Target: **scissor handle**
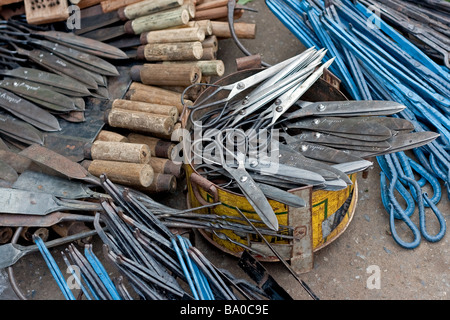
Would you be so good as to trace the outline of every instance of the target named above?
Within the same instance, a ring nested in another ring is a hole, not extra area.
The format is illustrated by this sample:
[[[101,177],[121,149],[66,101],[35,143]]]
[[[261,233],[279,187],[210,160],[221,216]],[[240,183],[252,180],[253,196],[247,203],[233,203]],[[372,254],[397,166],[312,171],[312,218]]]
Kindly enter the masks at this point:
[[[423,212],[420,216],[420,224],[421,232],[425,239],[430,242],[436,242],[441,240],[444,236],[446,232],[446,223],[445,219],[440,211],[434,203],[428,197],[427,193],[424,192],[422,196],[425,201],[425,202],[432,210],[434,214],[438,220],[440,225],[440,228],[437,234],[434,236],[429,235],[427,231],[426,226],[425,213]]]

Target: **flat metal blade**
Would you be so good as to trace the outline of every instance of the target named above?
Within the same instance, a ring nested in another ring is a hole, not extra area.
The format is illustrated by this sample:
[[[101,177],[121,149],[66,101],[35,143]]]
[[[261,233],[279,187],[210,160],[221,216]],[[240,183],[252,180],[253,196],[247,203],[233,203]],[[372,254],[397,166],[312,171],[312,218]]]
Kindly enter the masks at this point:
[[[258,215],[261,219],[269,228],[273,230],[278,231],[279,227],[278,220],[274,212],[272,207],[264,194],[258,187],[256,183],[249,174],[245,170],[241,169],[232,168],[224,164],[224,169],[232,176],[247,199]]]
[[[17,96],[10,92],[0,88],[0,107],[6,110],[22,120],[27,122],[31,124],[37,128],[46,131],[57,131],[61,130],[58,120],[51,114],[49,112],[18,96]]]
[[[9,70],[1,70],[0,74],[11,77],[30,81],[43,84],[52,87],[56,89],[60,88],[68,91],[80,94],[89,95],[89,92],[85,85],[84,85],[78,81],[52,73],[41,70],[23,67],[20,67],[15,69]]]
[[[59,107],[59,110],[64,111],[69,111],[77,109],[73,101],[68,97],[59,93],[55,92],[49,87],[39,84],[36,86],[29,82],[25,80],[14,79],[14,80],[5,79],[0,81],[0,87],[12,92],[23,97],[28,98],[35,99],[53,104]]]
[[[117,68],[112,64],[97,56],[86,52],[80,51],[74,48],[68,47],[58,43],[53,42],[46,40],[37,40],[32,42],[63,58],[68,60],[73,63],[87,69],[97,73],[103,74],[109,76],[117,76],[118,74]]]
[[[86,17],[82,17],[80,20],[80,29],[77,29],[73,32],[78,35],[82,35],[87,32],[107,26],[115,23],[121,20],[118,15],[117,11],[111,11],[113,12],[102,13],[98,15]]]
[[[405,109],[407,107],[397,102],[389,101],[371,101],[335,101],[311,102],[299,101],[295,104],[299,109],[288,114],[285,114],[286,119],[292,119],[309,116],[368,116],[376,114],[377,115],[390,115],[395,114]]]
[[[322,161],[326,163],[342,163],[362,160],[361,158],[351,155],[341,150],[317,144],[308,142],[298,142],[294,143],[291,143],[288,145],[296,151],[299,152],[304,156],[311,159]]]
[[[335,145],[344,146],[346,145],[354,147],[356,146],[365,147],[375,148],[385,150],[391,146],[387,141],[375,141],[369,142],[361,140],[347,138],[325,133],[310,131],[302,131],[302,133],[292,136],[290,136],[286,139],[287,143],[299,141],[303,141],[315,143],[320,144],[325,144],[331,146]],[[286,135],[280,132],[280,136],[286,137]]]
[[[285,123],[285,126],[290,129],[304,129],[312,131],[330,133],[337,135],[338,134],[344,134],[344,136],[351,135],[355,135],[355,139],[358,139],[368,141],[379,141],[388,139],[392,137],[392,131],[387,127],[382,124],[374,122],[360,120],[360,117],[347,118],[333,117],[325,117],[321,118],[309,118],[296,121],[292,123]]]
[[[94,30],[87,33],[83,34],[84,37],[97,41],[104,42],[108,40],[114,39],[127,34],[123,25],[119,25],[119,26],[108,27]]]
[[[127,55],[121,50],[97,40],[88,38],[84,36],[80,36],[72,33],[61,32],[57,31],[43,31],[36,33],[47,39],[73,47],[79,50],[87,52],[101,57],[113,59],[128,59]]]
[[[36,143],[40,145],[44,145],[44,137],[43,133],[31,125],[26,122],[4,112],[0,111],[0,133],[1,133],[9,137],[24,143],[29,144]]]
[[[282,203],[292,207],[305,207],[307,202],[303,199],[298,196],[276,187],[268,184],[261,183],[257,183],[258,188],[259,187],[266,197]]]

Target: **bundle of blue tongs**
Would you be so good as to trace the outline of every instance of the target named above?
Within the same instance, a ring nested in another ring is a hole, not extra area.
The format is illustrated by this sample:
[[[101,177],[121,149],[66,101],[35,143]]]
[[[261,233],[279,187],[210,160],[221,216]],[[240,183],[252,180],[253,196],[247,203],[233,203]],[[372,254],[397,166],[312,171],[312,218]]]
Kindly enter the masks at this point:
[[[385,17],[404,17],[406,12],[411,13],[413,8],[406,6],[394,6],[393,2],[398,5],[400,0],[393,1],[307,0],[266,0],[267,5],[273,13],[305,46],[328,49],[325,60],[336,59],[329,70],[342,80],[343,87],[354,100],[386,100],[399,102],[408,108],[392,116],[409,120],[413,125],[416,132],[431,131],[439,133],[439,138],[423,146],[413,149],[415,159],[402,152],[376,156],[381,169],[382,198],[384,206],[390,215],[391,232],[396,242],[401,246],[409,249],[416,248],[420,243],[422,235],[427,241],[435,242],[441,240],[446,230],[445,220],[437,206],[441,198],[440,182],[442,181],[449,195],[450,167],[450,117],[450,71],[448,67],[448,51],[440,49],[446,61],[442,66],[442,55],[438,62],[408,38],[412,34],[422,40],[422,48],[433,43],[429,41],[433,32],[419,27],[406,18],[389,20]],[[433,236],[426,231],[425,208],[431,208],[439,223],[441,229]],[[395,219],[402,219],[411,230],[414,236],[413,241],[403,241],[395,229]],[[416,226],[410,218],[418,206],[420,226]],[[400,25],[413,28],[406,37],[396,29]],[[399,194],[408,204],[404,210],[396,198]],[[430,184],[434,195],[430,197],[422,189]],[[443,31],[440,41],[448,44],[449,38]],[[448,7],[443,1],[434,1],[442,3],[443,10]],[[388,24],[396,20],[396,26]],[[425,5],[432,1],[423,1]],[[433,19],[434,15],[427,18]],[[386,185],[388,179],[390,184]]]

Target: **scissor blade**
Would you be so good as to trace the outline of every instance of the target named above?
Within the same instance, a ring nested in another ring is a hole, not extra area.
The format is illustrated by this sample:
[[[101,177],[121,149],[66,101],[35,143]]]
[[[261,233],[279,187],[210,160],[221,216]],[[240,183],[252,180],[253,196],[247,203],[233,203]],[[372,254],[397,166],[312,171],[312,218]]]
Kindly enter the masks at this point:
[[[360,156],[364,158],[368,157],[377,156],[403,151],[413,149],[427,144],[438,138],[440,134],[434,132],[426,131],[424,132],[415,132],[409,133],[399,134],[391,138],[389,141],[392,147],[390,149],[383,152],[364,153]]]
[[[377,115],[391,115],[399,112],[407,108],[403,105],[393,101],[348,101],[314,102],[314,103],[302,101],[298,101],[296,104],[300,109],[289,114],[285,114],[286,118],[284,119],[293,119],[301,117],[312,116],[367,116],[375,114]]]
[[[57,131],[61,130],[58,120],[53,115],[30,102],[19,97],[14,94],[3,89],[0,89],[0,107],[1,107],[17,117],[31,124],[37,128],[46,131]]]
[[[342,163],[331,165],[335,168],[347,174],[350,174],[366,170],[366,169],[371,167],[374,164],[370,161],[364,160],[358,160],[360,161],[355,161],[343,163]]]
[[[392,131],[387,127],[379,123],[360,120],[360,117],[349,118],[329,117],[323,117],[325,118],[302,119],[292,123],[286,123],[285,126],[291,129],[304,129],[319,132],[331,133],[336,135],[339,133],[347,135],[355,135],[355,139],[358,139],[368,141],[379,141],[388,139],[392,137]]]
[[[33,42],[40,46],[45,48],[51,52],[63,58],[68,59],[73,63],[92,71],[109,76],[115,76],[119,75],[116,67],[110,63],[95,55],[90,54],[86,52],[80,51],[74,48],[68,47],[58,43],[52,42],[45,40],[37,40]]]
[[[11,70],[4,70],[0,71],[0,73],[6,76],[32,81],[38,83],[44,84],[55,88],[59,88],[74,92],[80,94],[89,95],[88,89],[81,83],[72,79],[48,72],[30,68],[21,67]]]
[[[369,123],[378,123],[383,125],[387,127],[391,130],[399,132],[410,132],[414,130],[414,124],[408,120],[406,119],[392,117],[386,116],[379,116],[371,117],[373,116],[369,117],[360,117],[360,121],[365,121]]]
[[[306,203],[305,200],[296,195],[293,194],[271,185],[262,183],[257,183],[258,186],[265,195],[267,197],[274,200],[285,204],[292,207],[305,207]]]
[[[341,163],[357,161],[362,160],[361,158],[351,155],[341,150],[325,146],[318,144],[307,142],[295,142],[288,145],[299,153],[308,158],[320,161],[331,163]]]
[[[301,133],[286,139],[288,144],[290,140],[291,141],[303,141],[321,144],[325,144],[331,146],[336,145],[343,146],[347,145],[349,146],[372,147],[381,148],[383,151],[392,146],[386,141],[373,141],[369,142],[361,140],[347,138],[331,134],[317,132],[311,131],[303,131]],[[280,136],[286,137],[284,134],[280,133]]]
[[[237,169],[224,165],[224,169],[232,176],[247,199],[263,222],[271,229],[277,231],[279,227],[278,220],[274,212],[272,207],[264,194],[258,187],[256,183],[248,173],[243,169]]]
[[[279,145],[280,151],[279,161],[284,164],[313,171],[320,174],[326,180],[334,180],[338,178],[344,181],[350,186],[352,182],[346,174],[336,169],[329,165],[322,162],[304,157],[302,154],[296,151],[289,145],[281,144]]]
[[[46,38],[75,48],[79,50],[91,53],[98,56],[107,58],[116,59],[127,59],[128,57],[123,51],[117,48],[99,41],[82,36],[79,36],[72,33],[61,32],[57,31],[44,31],[36,33]]]
[[[321,66],[308,77],[302,84],[297,87],[295,87],[284,94],[279,98],[278,103],[274,103],[272,106],[272,120],[271,125],[273,125],[279,118],[282,114],[284,114],[313,84],[322,76],[325,69],[326,69],[334,62],[335,58],[334,57]]]
[[[3,112],[0,112],[0,133],[19,141],[28,144],[36,143],[42,145],[44,144],[44,137],[43,133],[31,125],[17,118]]]

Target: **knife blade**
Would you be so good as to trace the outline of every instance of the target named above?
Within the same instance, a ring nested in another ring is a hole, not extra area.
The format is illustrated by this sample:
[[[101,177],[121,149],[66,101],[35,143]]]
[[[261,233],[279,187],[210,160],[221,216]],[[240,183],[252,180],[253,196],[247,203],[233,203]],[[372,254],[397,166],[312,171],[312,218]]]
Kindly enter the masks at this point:
[[[102,42],[91,39],[71,33],[58,31],[37,31],[36,34],[41,36],[45,38],[65,45],[79,50],[93,54],[97,56],[112,59],[128,59],[127,55],[121,50],[109,45]]]
[[[77,49],[65,46],[59,43],[52,42],[47,40],[34,40],[30,42],[32,43],[46,49],[51,52],[65,59],[70,59],[70,62],[97,73],[109,76],[117,76],[118,74],[117,68],[112,64],[97,56],[89,53],[77,50]]]
[[[61,130],[58,120],[51,114],[45,110],[22,98],[6,90],[0,88],[0,107],[6,110],[15,116],[31,124],[37,128],[46,131],[57,131]]]
[[[43,133],[31,125],[26,122],[4,112],[0,111],[0,133],[5,135],[18,141],[28,144],[36,143],[40,145],[44,145],[44,137]]]
[[[73,101],[68,97],[56,92],[52,91],[51,88],[40,85],[35,86],[25,80],[11,80],[5,79],[0,81],[0,87],[7,90],[15,93],[26,99],[29,98],[34,101],[38,100],[52,104],[58,107],[56,111],[65,112],[77,109]]]
[[[53,87],[55,89],[62,89],[82,95],[89,95],[89,91],[86,86],[81,83],[70,78],[65,77],[58,75],[54,73],[48,72],[41,70],[23,67],[20,67],[15,69],[9,70],[0,70],[0,74],[6,76],[12,77],[39,83]]]

